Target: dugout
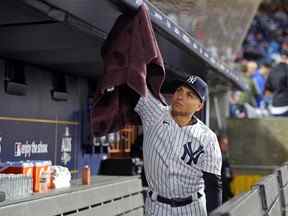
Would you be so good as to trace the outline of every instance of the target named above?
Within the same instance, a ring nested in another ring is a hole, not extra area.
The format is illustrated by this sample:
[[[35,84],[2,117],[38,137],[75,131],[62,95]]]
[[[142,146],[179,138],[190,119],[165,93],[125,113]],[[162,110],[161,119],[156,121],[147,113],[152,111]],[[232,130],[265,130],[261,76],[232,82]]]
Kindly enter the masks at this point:
[[[1,27],[0,44],[1,66],[1,100],[6,102],[0,107],[1,117],[1,160],[25,159],[25,152],[20,152],[18,158],[14,158],[15,142],[28,145],[32,143],[46,143],[46,151],[30,153],[33,159],[51,159],[55,163],[65,164],[71,169],[76,169],[83,161],[91,160],[91,155],[84,158],[81,146],[93,141],[89,137],[88,113],[89,109],[89,97],[93,92],[97,79],[102,72],[103,67],[100,55],[100,48],[117,17],[122,13],[133,13],[142,1],[83,1],[25,0],[21,1],[7,0],[1,4]],[[226,87],[233,85],[241,89],[245,87],[238,72],[231,70],[212,56],[202,45],[150,3],[146,2],[149,8],[151,18],[155,28],[159,45],[163,55],[167,71],[167,81],[177,73],[185,72],[197,74],[207,80],[211,91],[222,86]],[[61,141],[68,136],[72,137],[71,152],[61,153]],[[210,114],[208,105],[206,114]]]
[[[1,2],[0,13],[0,57],[0,98],[1,102],[0,111],[0,161],[15,160],[51,160],[53,164],[57,164],[67,166],[75,176],[79,176],[79,169],[85,164],[89,164],[94,175],[98,173],[100,163],[102,156],[96,151],[97,141],[89,134],[89,116],[90,100],[97,81],[103,70],[103,66],[100,54],[100,48],[117,17],[122,13],[133,13],[143,1],[129,0],[114,1],[102,0],[61,1],[51,0],[5,0]],[[145,2],[149,6],[149,11],[156,33],[157,38],[165,63],[167,71],[166,83],[177,74],[184,72],[195,73],[208,81],[211,93],[217,89],[226,89],[232,86],[241,89],[246,89],[239,73],[226,67],[221,61],[211,55],[203,45],[172,21],[151,3]],[[209,102],[201,118],[209,124]],[[32,145],[37,146],[38,151],[33,151]],[[127,130],[128,137],[131,131]],[[127,150],[129,153],[129,142]]]

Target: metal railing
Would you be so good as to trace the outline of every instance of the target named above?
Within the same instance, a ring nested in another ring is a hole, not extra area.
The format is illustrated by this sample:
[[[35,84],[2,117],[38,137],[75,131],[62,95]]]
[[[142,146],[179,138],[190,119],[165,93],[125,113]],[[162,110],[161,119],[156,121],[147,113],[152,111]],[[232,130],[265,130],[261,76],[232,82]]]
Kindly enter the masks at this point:
[[[27,199],[11,202],[7,202],[7,201],[0,203],[0,215],[11,216],[40,216],[48,216],[77,215],[82,216],[95,215],[116,216],[120,215],[127,216],[139,216],[143,215],[143,208],[144,204],[143,199],[143,190],[140,177],[134,177],[96,176],[95,181],[96,183],[89,186],[84,186],[80,184],[74,186],[68,189],[57,190],[44,194],[37,194]]]
[[[265,177],[259,182],[249,191],[241,194],[228,201],[218,208],[211,213],[211,216],[238,216],[242,215],[257,216],[283,216],[288,215],[288,165],[284,163],[284,165],[275,169],[273,173]]]

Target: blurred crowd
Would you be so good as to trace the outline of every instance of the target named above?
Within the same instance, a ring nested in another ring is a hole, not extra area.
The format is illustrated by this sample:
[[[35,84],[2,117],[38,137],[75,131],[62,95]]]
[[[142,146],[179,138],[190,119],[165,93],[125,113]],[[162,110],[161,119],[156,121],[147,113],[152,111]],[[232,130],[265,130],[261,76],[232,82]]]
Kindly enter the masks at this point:
[[[248,118],[268,116],[288,116],[288,5],[282,4],[270,4],[268,5],[262,4],[254,19],[243,44],[242,50],[236,61],[243,75],[245,82],[249,88],[247,91],[232,91],[230,97],[230,117],[244,118]]]
[[[283,3],[284,4],[275,4],[272,3],[268,4],[261,4],[258,11],[251,24],[250,28],[243,44],[242,53],[242,57],[249,59],[255,59],[260,62],[264,60],[279,61],[281,48],[282,49],[288,48],[288,5]]]

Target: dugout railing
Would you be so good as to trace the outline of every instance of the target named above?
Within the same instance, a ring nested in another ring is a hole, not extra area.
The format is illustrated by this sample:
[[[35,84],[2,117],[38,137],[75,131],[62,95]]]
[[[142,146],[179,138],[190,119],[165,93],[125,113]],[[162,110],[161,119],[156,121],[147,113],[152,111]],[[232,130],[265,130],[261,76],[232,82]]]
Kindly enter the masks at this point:
[[[287,208],[288,210],[288,165],[284,163],[284,165],[278,168],[271,174],[265,177],[254,186],[248,192],[242,193],[225,203],[210,214],[212,216],[284,216],[288,215]]]
[[[54,190],[48,193],[39,193],[22,200],[6,201],[0,203],[0,215],[3,216],[71,216],[93,216],[97,215],[110,216],[143,216],[144,212],[143,208],[144,204],[143,199],[143,188],[141,183],[141,179],[137,176],[119,177],[121,176],[94,176],[91,185],[82,185],[80,180],[75,180],[70,188]]]

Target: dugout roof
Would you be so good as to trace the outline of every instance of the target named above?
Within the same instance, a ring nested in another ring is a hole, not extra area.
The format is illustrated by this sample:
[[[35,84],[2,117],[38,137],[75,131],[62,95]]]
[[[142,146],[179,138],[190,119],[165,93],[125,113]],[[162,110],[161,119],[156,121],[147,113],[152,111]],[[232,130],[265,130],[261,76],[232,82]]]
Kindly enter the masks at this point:
[[[73,74],[79,76],[95,78],[101,74],[103,70],[103,66],[100,54],[100,48],[107,35],[112,27],[114,22],[121,13],[126,13],[135,11],[143,1],[139,0],[78,0],[70,1],[48,0],[2,0],[0,10],[0,57],[19,60],[47,68],[51,70]],[[212,56],[204,46],[177,24],[170,19],[150,2],[144,1],[148,6],[160,48],[162,52],[168,74],[167,79],[178,73],[187,72],[196,73],[214,84],[227,85],[232,85],[242,89],[246,88],[239,72],[231,69],[218,59]]]

